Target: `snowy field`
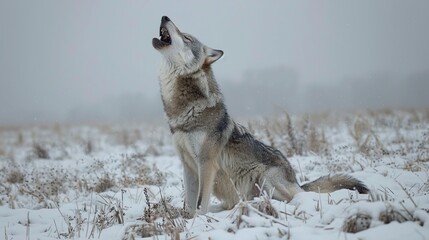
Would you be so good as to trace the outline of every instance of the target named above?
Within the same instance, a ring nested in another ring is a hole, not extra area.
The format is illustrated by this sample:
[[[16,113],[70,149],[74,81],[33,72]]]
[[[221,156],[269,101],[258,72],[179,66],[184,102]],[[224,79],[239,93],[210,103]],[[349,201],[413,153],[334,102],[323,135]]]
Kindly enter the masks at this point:
[[[164,122],[157,125],[149,124],[67,126],[60,125],[39,127],[0,127],[0,235],[4,239],[179,239],[362,239],[429,239],[429,110],[381,110],[349,113],[329,113],[317,115],[290,116],[280,113],[275,117],[243,122],[260,140],[279,149],[286,155],[296,171],[300,182],[304,183],[331,173],[347,173],[363,181],[371,190],[371,194],[359,194],[355,191],[341,190],[329,194],[309,192],[299,194],[289,203],[269,199],[270,193],[261,193],[261,197],[241,202],[231,210],[220,211],[218,199],[211,198],[210,213],[190,218],[183,209],[183,188],[181,163],[174,150],[168,128]]]

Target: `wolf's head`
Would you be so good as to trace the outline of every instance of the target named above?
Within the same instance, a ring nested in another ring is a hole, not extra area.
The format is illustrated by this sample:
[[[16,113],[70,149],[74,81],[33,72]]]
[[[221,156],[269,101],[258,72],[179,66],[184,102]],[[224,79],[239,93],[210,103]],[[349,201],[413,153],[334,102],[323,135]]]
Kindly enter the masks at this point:
[[[181,32],[176,26],[166,15],[161,18],[161,23],[159,33],[161,38],[153,38],[152,43],[153,47],[161,53],[168,67],[177,75],[185,75],[190,74],[200,69],[205,66],[209,66],[223,56],[223,51],[210,48],[201,43],[193,36],[189,34]]]

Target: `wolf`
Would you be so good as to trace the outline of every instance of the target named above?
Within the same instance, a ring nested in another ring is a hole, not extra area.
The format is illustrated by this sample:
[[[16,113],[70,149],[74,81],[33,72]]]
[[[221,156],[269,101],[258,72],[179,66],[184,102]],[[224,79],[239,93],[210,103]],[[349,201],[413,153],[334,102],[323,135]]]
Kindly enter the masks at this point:
[[[354,189],[361,193],[367,193],[368,189],[361,181],[346,175],[333,175],[322,177],[312,182],[299,186],[295,173],[289,161],[280,151],[257,140],[246,128],[232,120],[227,111],[222,94],[213,74],[212,64],[223,56],[223,51],[214,49],[204,45],[194,36],[180,31],[177,27],[167,16],[162,16],[159,31],[159,38],[152,38],[152,46],[162,54],[162,61],[159,77],[162,102],[177,153],[182,161],[185,191],[185,204],[192,215],[196,212],[202,215],[208,211],[209,199],[212,193],[221,201],[223,209],[231,209],[242,199],[252,199],[260,194],[260,187],[265,191],[269,192],[274,189],[272,197],[276,199],[290,201],[298,192],[309,191],[331,192],[340,189]]]

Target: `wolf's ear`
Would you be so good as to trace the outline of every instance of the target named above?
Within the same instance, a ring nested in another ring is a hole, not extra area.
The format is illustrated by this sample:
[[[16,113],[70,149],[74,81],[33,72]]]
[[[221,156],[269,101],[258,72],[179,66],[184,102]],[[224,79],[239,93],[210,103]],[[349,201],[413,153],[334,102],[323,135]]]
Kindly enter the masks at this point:
[[[219,59],[223,56],[224,52],[220,50],[212,49],[208,47],[206,47],[206,54],[207,56],[204,63],[209,65],[213,63]]]

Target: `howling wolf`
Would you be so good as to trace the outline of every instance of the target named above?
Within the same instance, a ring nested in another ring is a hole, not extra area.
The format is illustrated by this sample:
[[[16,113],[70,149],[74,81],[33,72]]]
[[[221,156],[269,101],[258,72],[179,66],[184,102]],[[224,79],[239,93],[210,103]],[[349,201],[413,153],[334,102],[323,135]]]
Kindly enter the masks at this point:
[[[210,48],[201,43],[194,36],[180,31],[168,17],[162,16],[159,33],[160,37],[152,40],[153,47],[163,55],[160,76],[160,83],[162,99],[168,122],[178,154],[183,164],[185,189],[186,194],[185,201],[191,213],[207,213],[209,198],[212,193],[223,202],[223,207],[227,209],[231,208],[241,199],[252,199],[260,193],[255,184],[261,186],[268,192],[274,188],[273,199],[290,201],[295,194],[304,191],[314,191],[329,192],[344,188],[349,189],[355,189],[361,193],[367,193],[368,189],[363,183],[352,177],[344,175],[333,175],[322,177],[314,181],[301,186],[297,182],[295,173],[286,157],[278,150],[259,141],[244,127],[232,120],[228,114],[224,102],[223,96],[215,79],[211,65],[223,56],[223,51]]]

